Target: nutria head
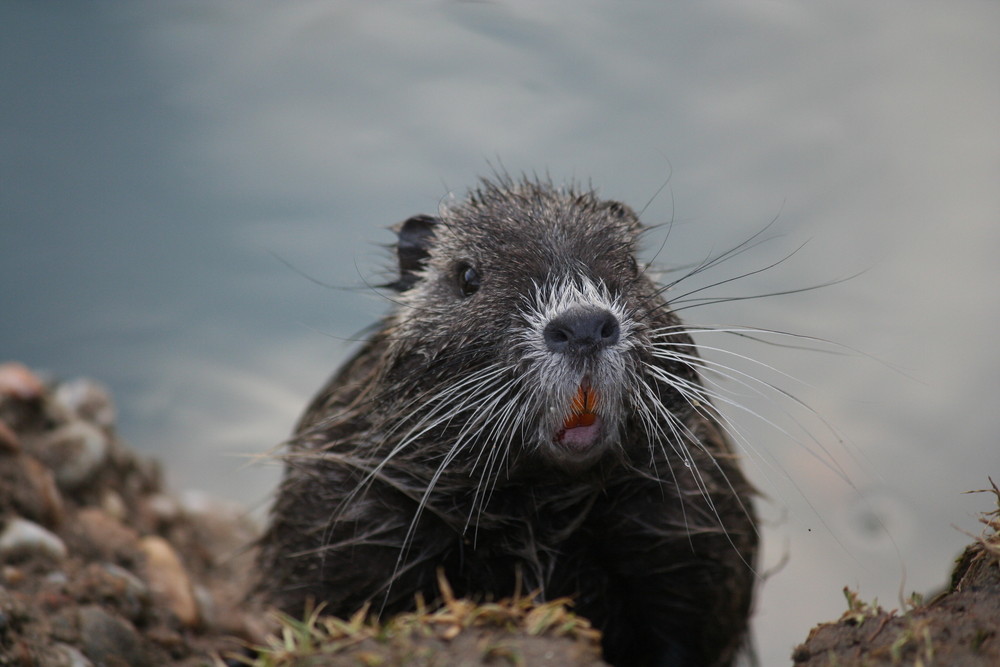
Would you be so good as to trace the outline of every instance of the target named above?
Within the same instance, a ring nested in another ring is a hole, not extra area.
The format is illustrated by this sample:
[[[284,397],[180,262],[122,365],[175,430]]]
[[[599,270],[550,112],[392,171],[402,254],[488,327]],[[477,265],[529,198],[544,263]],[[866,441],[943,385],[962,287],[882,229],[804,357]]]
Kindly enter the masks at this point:
[[[674,340],[684,340],[656,287],[636,261],[637,243],[643,229],[635,213],[622,203],[599,200],[595,193],[503,179],[498,183],[486,181],[463,203],[443,209],[437,217],[415,216],[397,226],[398,304],[387,325],[391,338],[382,381],[404,416],[411,407],[410,432],[415,439],[448,424],[459,430],[448,456],[455,459],[534,460],[568,471],[584,470],[606,456],[621,457],[633,454],[629,430],[663,426],[665,372],[682,382],[691,376],[682,369],[665,371],[656,351],[670,333]],[[483,453],[475,443],[490,442],[491,450]],[[660,431],[642,440],[660,440]]]

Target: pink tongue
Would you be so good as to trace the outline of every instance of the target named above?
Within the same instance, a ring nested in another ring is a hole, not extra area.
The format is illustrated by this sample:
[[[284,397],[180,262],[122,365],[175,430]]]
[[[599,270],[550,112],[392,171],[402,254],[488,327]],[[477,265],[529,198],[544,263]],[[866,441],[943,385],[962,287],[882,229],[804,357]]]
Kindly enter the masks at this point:
[[[596,440],[599,434],[599,421],[587,426],[581,426],[564,430],[559,440],[561,444],[577,449],[583,449],[593,444]]]

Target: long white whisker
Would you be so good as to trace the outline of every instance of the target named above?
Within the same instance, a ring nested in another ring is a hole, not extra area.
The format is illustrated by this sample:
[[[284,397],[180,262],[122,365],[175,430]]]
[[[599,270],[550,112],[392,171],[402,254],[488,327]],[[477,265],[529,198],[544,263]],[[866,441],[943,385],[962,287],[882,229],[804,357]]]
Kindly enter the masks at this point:
[[[750,510],[713,454],[691,430],[675,415],[656,400],[650,403],[655,406],[676,437],[672,440],[679,444],[672,445],[676,452],[681,443],[686,442],[699,448],[705,453],[732,493],[743,513],[748,517],[752,516]],[[698,385],[687,380],[667,373],[673,379],[665,382],[680,393],[694,410],[713,423],[718,423],[734,437],[746,441],[740,432],[722,415],[715,410],[707,400],[700,400],[697,396],[712,396]],[[681,455],[686,468],[690,470],[697,487],[707,505],[721,525],[722,519],[700,469],[689,458],[686,453]],[[735,549],[736,545],[724,529],[728,541]],[[753,571],[753,565],[741,557],[742,561]],[[650,367],[658,371],[663,370],[656,367]],[[680,430],[683,429],[683,437]]]
[[[476,441],[489,421],[494,407],[502,398],[513,381],[503,377],[510,369],[498,367],[483,375],[488,381],[484,384],[479,383],[479,393],[464,399],[458,410],[446,415],[449,422],[459,413],[472,413],[455,436],[455,442],[442,459],[432,476],[427,482],[405,534],[397,561],[383,599],[383,607],[388,601],[392,584],[405,569],[404,565],[419,522],[441,477],[450,464],[466,447],[469,443]],[[430,428],[423,428],[419,433],[426,433]]]
[[[820,421],[839,441],[839,436],[826,419],[816,410],[802,400],[774,384],[732,367],[696,356],[669,350],[657,350],[652,354],[660,358],[679,361],[685,361],[690,364],[715,373],[748,389],[755,394],[764,398],[769,398],[763,389],[767,389],[805,409]],[[825,459],[792,435],[787,430],[781,429],[772,422],[766,422],[799,444],[815,459],[849,485],[854,486],[847,472],[837,461],[833,453],[788,410],[781,407],[783,413],[799,426],[802,431],[825,455]],[[719,393],[713,392],[713,396],[750,413],[746,407],[734,401],[728,401]],[[720,393],[727,390],[703,374],[703,379],[718,388]],[[735,356],[750,361],[755,361],[738,354],[730,353]],[[770,370],[776,370],[765,364],[759,364]],[[791,375],[781,373],[793,380]]]

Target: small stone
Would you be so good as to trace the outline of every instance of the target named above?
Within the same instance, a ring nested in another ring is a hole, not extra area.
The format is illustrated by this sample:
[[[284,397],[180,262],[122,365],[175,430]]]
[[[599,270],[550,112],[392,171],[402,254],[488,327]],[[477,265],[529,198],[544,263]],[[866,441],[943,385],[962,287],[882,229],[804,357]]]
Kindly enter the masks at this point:
[[[16,433],[2,420],[0,420],[0,452],[13,453],[18,453],[21,449],[21,443]]]
[[[82,508],[77,514],[74,524],[81,529],[83,540],[79,547],[82,556],[108,561],[126,560],[139,549],[139,534],[133,529],[98,508]]]
[[[148,496],[147,505],[150,512],[158,523],[169,524],[176,520],[180,514],[180,507],[177,501],[172,497],[163,493],[159,493]]]
[[[63,560],[68,554],[64,543],[59,537],[37,524],[19,517],[12,517],[8,521],[6,526],[0,534],[0,559],[12,561],[42,556],[57,560]]]
[[[41,459],[52,467],[59,486],[64,490],[71,491],[90,481],[106,459],[109,446],[108,438],[100,429],[86,422],[76,421],[65,425],[48,434],[38,455]]]
[[[140,541],[140,547],[146,556],[146,578],[152,591],[161,597],[180,622],[187,627],[194,627],[199,623],[200,617],[191,581],[183,564],[173,548],[166,540],[157,536],[147,536]]]
[[[150,589],[139,577],[126,569],[112,563],[103,563],[100,568],[117,584],[114,591],[114,596],[121,610],[129,620],[135,621],[139,619],[149,602]]]
[[[241,504],[221,499],[199,491],[185,491],[180,494],[180,502],[183,514],[205,532],[210,552],[219,553],[218,547],[225,549],[234,542],[244,544],[259,534],[259,528],[250,514]]]
[[[35,492],[33,496],[36,501],[36,514],[30,517],[38,520],[50,527],[58,526],[62,521],[64,514],[63,500],[57,485],[52,471],[34,457],[25,456],[22,463],[27,479],[33,487]]]
[[[17,455],[0,455],[0,507],[5,508],[22,517],[42,524],[48,527],[55,527],[63,517],[62,499],[50,470],[36,459],[23,452]]]
[[[9,565],[4,565],[0,571],[0,576],[2,576],[2,581],[9,586],[16,586],[25,580],[26,575],[23,569]]]
[[[40,398],[45,390],[44,384],[32,371],[22,364],[17,362],[0,363],[0,397],[7,396],[22,400],[30,400]]]
[[[185,513],[192,515],[200,515],[213,513],[222,508],[223,502],[204,491],[193,489],[186,489],[181,491],[178,498],[180,506]]]
[[[50,628],[50,635],[53,640],[73,645],[80,645],[79,625],[77,612],[77,608],[71,605],[65,605],[49,616],[48,621]]]
[[[89,422],[100,427],[109,428],[115,424],[116,418],[116,411],[110,393],[105,387],[94,381],[84,378],[79,378],[62,383],[56,388],[54,397],[56,401],[72,413]]]
[[[112,563],[103,563],[101,566],[103,570],[112,576],[122,580],[135,591],[137,595],[146,595],[148,590],[143,581],[137,576],[128,570],[122,567]]]
[[[76,648],[67,644],[57,643],[53,644],[51,648],[55,658],[54,665],[69,667],[94,667],[94,664]]]
[[[63,586],[70,582],[67,574],[60,570],[59,570],[48,573],[43,579],[46,583],[55,586]]]
[[[120,494],[109,488],[103,495],[101,499],[101,508],[110,516],[120,521],[125,520],[127,513],[127,508]]]
[[[134,627],[126,621],[109,614],[98,606],[86,606],[80,608],[78,612],[80,635],[83,641],[83,654],[97,665],[140,665],[149,664],[139,636]]]

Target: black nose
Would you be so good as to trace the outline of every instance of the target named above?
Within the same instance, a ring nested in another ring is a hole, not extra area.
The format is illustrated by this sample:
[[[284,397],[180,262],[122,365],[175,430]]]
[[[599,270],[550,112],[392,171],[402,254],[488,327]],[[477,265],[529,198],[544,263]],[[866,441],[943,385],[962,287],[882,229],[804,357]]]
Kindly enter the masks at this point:
[[[577,306],[569,309],[551,320],[544,329],[543,336],[547,347],[553,352],[582,356],[592,355],[609,346],[613,345],[619,340],[620,326],[616,317],[605,309]]]

